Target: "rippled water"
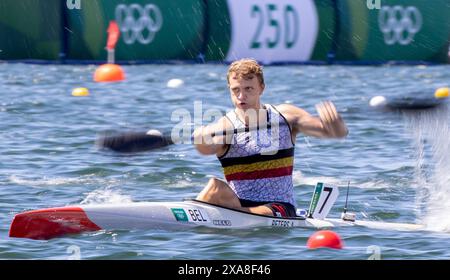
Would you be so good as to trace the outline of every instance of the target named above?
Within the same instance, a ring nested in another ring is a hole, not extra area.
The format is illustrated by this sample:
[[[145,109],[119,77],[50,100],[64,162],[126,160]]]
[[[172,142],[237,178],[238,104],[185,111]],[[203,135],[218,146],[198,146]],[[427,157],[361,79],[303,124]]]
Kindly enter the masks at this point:
[[[314,184],[319,181],[345,186],[351,180],[350,209],[360,218],[383,221],[425,223],[432,231],[414,232],[392,232],[355,227],[336,229],[345,242],[345,250],[306,250],[306,241],[315,230],[299,229],[281,230],[277,229],[225,230],[196,229],[187,231],[122,231],[90,233],[45,241],[8,238],[9,224],[15,214],[25,210],[74,204],[94,204],[130,201],[175,201],[195,196],[211,176],[222,176],[220,166],[214,156],[201,157],[191,145],[175,145],[157,150],[133,155],[121,155],[97,150],[94,144],[97,133],[108,130],[145,130],[153,128],[169,131],[176,122],[171,121],[171,112],[182,107],[194,113],[194,101],[202,101],[203,109],[215,108],[224,112],[231,107],[225,82],[226,65],[168,65],[124,66],[128,81],[114,84],[98,84],[91,82],[95,66],[45,66],[18,64],[0,64],[0,259],[64,259],[79,256],[83,259],[369,259],[379,247],[382,259],[448,259],[450,243],[450,189],[449,114],[445,108],[438,111],[413,115],[404,113],[375,111],[368,106],[369,98],[376,95],[398,96],[415,92],[432,95],[437,86],[448,86],[450,79],[450,66],[405,66],[361,67],[339,66],[267,66],[265,70],[267,87],[263,98],[263,102],[276,104],[290,102],[314,113],[314,104],[325,99],[331,99],[341,112],[351,131],[346,140],[326,140],[298,137],[295,159],[294,183],[298,205],[307,208]],[[88,87],[91,93],[89,97],[71,97],[71,90],[76,87]],[[343,189],[333,215],[338,216],[346,201]],[[175,78],[185,81],[180,88],[168,88],[166,82]]]

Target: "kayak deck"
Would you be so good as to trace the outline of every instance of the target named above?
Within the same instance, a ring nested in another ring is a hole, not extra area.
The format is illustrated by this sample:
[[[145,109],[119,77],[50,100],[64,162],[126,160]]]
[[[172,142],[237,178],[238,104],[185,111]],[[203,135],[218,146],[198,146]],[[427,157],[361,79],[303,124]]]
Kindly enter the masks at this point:
[[[9,234],[10,237],[38,239],[48,239],[65,235],[99,230],[164,229],[176,229],[202,226],[214,228],[231,228],[278,227],[327,228],[341,226],[362,226],[381,229],[404,230],[422,230],[424,226],[411,224],[383,223],[379,222],[363,221],[350,222],[339,219],[316,219],[300,217],[282,218],[249,213],[194,200],[188,200],[180,202],[140,202],[120,204],[92,205],[80,205],[29,211],[17,214],[12,221]]]

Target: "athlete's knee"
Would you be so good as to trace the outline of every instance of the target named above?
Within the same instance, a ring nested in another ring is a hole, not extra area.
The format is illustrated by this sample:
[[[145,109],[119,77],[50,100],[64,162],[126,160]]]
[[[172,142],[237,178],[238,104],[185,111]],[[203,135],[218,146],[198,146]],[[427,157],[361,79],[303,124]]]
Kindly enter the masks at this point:
[[[205,198],[207,197],[209,199],[217,195],[220,191],[220,180],[216,178],[211,178],[208,182],[207,184],[199,195],[198,198]]]
[[[214,177],[210,179],[207,185],[210,190],[213,191],[218,191],[224,188],[225,187],[227,187],[226,183],[219,179]]]
[[[211,177],[208,183],[208,184],[219,185],[224,183],[223,181],[215,177]]]
[[[240,203],[236,195],[228,184],[224,181],[217,178],[211,178],[206,186],[203,190],[197,197],[198,200],[209,202],[215,204],[224,206],[232,208],[237,208],[241,207]]]
[[[206,186],[198,197],[203,199],[212,200],[216,200],[229,199],[230,193],[232,193],[232,191],[228,184],[221,180],[216,178],[211,178]]]

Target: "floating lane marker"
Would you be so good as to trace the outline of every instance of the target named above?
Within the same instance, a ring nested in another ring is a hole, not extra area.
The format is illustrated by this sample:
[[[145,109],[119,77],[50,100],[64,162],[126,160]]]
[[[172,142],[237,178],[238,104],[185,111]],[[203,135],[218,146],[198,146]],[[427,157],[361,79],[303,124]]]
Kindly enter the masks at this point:
[[[83,96],[89,96],[89,90],[87,88],[81,87],[82,88],[77,88],[73,89],[72,94],[72,96],[80,97]]]
[[[372,107],[376,107],[385,106],[387,102],[386,98],[383,96],[376,96],[370,99],[369,105]]]
[[[342,249],[343,247],[343,243],[340,237],[336,232],[329,230],[323,230],[315,232],[313,235],[311,235],[307,242],[307,245],[308,249],[314,249],[321,248],[325,247],[335,249]]]
[[[94,74],[94,81],[97,82],[116,82],[125,80],[125,75],[123,70],[119,65],[115,64],[104,64],[98,67]]]
[[[184,81],[180,79],[172,79],[167,82],[167,87],[170,88],[178,88],[182,86],[183,84],[184,86]]]
[[[434,93],[435,98],[440,99],[448,98],[449,96],[449,88],[445,87],[446,88],[438,88],[435,93],[435,95]]]
[[[120,30],[118,25],[115,21],[111,21],[108,28],[107,32],[108,34],[108,38],[106,48],[108,55],[107,63],[100,66],[97,69],[94,74],[94,82],[116,82],[125,80],[125,75],[123,69],[119,65],[115,64],[115,47],[117,43],[120,36]]]

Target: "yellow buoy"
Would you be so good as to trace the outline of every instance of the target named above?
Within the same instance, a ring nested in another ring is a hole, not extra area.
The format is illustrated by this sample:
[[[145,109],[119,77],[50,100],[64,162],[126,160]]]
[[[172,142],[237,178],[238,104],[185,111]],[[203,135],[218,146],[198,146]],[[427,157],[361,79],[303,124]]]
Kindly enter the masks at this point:
[[[89,90],[86,88],[74,88],[72,92],[72,96],[88,96],[89,94]]]
[[[434,95],[436,99],[441,99],[449,97],[449,88],[445,88],[447,87],[443,88],[440,88],[436,90]]]

